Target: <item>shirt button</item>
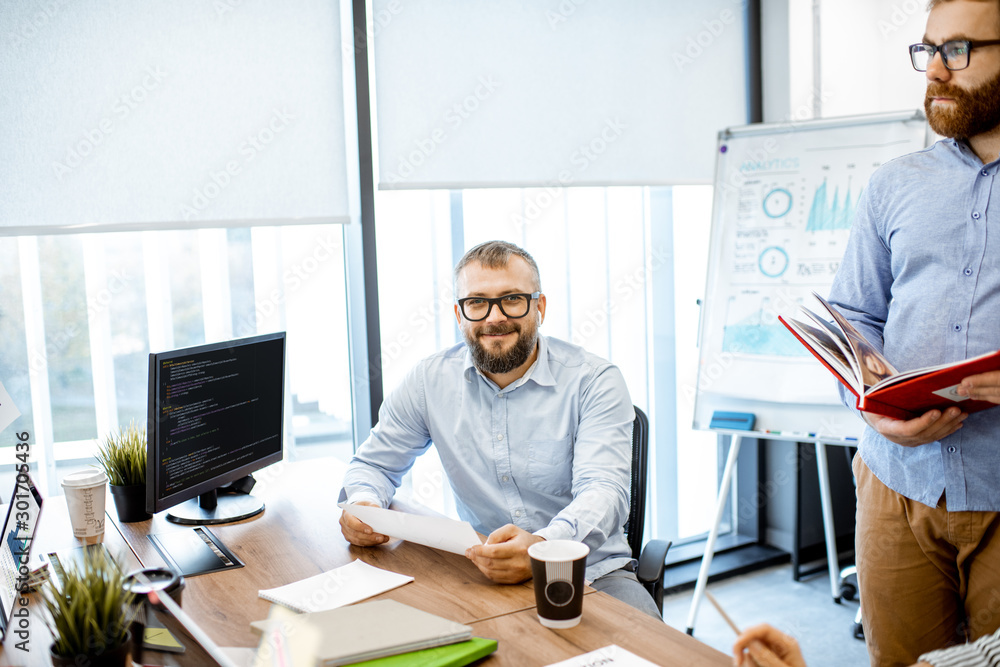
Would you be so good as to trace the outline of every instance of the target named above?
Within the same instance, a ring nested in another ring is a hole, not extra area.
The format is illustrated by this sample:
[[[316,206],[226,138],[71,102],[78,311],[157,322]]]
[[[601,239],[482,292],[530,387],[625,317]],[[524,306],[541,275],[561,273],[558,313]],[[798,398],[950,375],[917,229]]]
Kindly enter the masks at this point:
[[[955,453],[956,451],[956,447],[952,446],[949,446],[948,451],[951,453]]]
[[[503,435],[502,434],[498,434],[497,436],[497,440],[500,441],[504,440],[503,439]]]
[[[984,177],[989,175],[989,173],[987,170],[983,169],[981,172],[981,175],[984,176]]]
[[[954,331],[959,332],[962,330],[962,325],[958,324],[955,324],[953,327]]]
[[[964,270],[964,274],[967,276],[971,276],[973,272],[971,268],[967,268]]]
[[[515,512],[515,516],[518,517],[522,516],[521,515],[521,511],[520,510],[516,510]]]
[[[980,214],[977,210],[972,213],[972,217],[977,220],[980,218]]]
[[[501,392],[500,391],[497,395],[498,398],[501,398],[505,395]]]
[[[509,481],[509,477],[505,475],[501,477],[503,482],[507,482]]]

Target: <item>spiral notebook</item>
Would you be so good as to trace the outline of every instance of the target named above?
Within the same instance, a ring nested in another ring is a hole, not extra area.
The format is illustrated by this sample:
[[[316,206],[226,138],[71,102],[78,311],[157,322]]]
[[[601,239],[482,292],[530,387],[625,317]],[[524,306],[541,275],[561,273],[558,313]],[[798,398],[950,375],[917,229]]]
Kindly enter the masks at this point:
[[[279,587],[258,591],[259,597],[284,606],[294,611],[302,613],[330,610],[357,602],[413,581],[413,577],[377,568],[360,560],[356,560],[351,563],[305,579]]]

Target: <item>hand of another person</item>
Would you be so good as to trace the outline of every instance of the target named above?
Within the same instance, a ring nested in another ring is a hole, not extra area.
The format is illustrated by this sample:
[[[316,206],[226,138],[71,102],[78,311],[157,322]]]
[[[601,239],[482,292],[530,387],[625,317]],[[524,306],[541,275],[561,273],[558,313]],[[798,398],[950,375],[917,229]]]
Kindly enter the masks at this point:
[[[510,584],[519,583],[531,577],[530,559],[527,552],[529,546],[544,539],[508,523],[491,533],[483,545],[472,547],[466,551],[466,556],[491,580],[498,583]]]
[[[899,445],[910,447],[922,445],[937,441],[957,431],[968,414],[963,412],[957,407],[950,407],[942,413],[940,410],[931,410],[914,419],[908,420],[900,420],[872,413],[862,413],[866,422],[887,439]]]
[[[744,631],[737,639],[733,646],[734,664],[746,667],[805,667],[805,661],[796,640],[773,627],[767,624],[760,624]]]
[[[376,533],[366,524],[345,510],[341,514],[340,522],[342,533],[346,540],[351,544],[358,546],[373,546],[383,544],[389,541],[389,537],[382,534]],[[377,504],[369,501],[360,501],[354,504],[379,507]]]
[[[994,371],[968,377],[963,379],[957,390],[960,395],[969,397],[975,400],[983,400],[995,403],[1000,404],[1000,371]]]

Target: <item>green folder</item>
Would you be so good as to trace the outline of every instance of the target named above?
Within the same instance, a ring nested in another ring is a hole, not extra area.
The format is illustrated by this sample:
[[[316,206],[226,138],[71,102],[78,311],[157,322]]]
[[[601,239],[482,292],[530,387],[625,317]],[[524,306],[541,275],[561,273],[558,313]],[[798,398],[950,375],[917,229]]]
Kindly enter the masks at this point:
[[[468,640],[452,644],[374,659],[357,663],[353,663],[351,667],[462,667],[494,652],[497,648],[497,640],[474,637]]]

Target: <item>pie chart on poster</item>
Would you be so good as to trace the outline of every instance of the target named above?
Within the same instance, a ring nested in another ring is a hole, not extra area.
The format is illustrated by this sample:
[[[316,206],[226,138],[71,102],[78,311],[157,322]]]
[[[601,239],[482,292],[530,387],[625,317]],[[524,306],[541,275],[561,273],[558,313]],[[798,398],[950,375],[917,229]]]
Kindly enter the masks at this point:
[[[776,246],[771,246],[764,249],[759,256],[758,265],[761,273],[768,277],[775,278],[780,277],[787,269],[789,262],[789,257],[783,248]]]

